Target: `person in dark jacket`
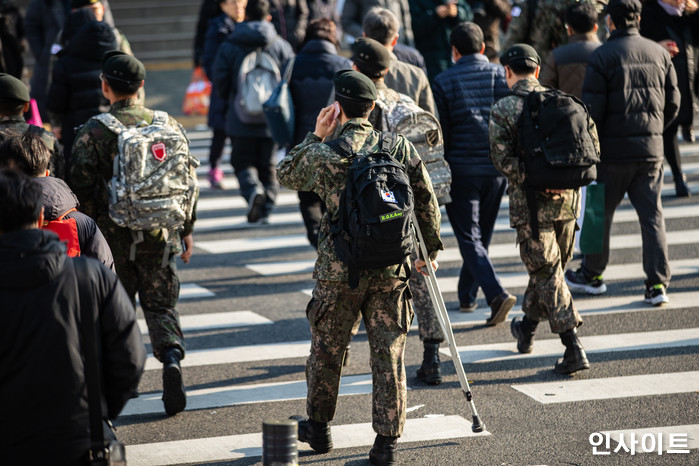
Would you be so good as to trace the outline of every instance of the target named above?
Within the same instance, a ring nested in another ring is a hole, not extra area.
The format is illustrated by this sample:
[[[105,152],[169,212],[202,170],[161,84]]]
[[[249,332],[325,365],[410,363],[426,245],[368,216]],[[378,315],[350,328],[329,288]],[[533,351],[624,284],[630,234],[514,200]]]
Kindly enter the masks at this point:
[[[338,55],[338,44],[336,23],[329,19],[312,20],[307,29],[305,42],[295,60],[289,85],[294,106],[295,116],[295,132],[292,147],[302,142],[308,132],[314,130],[318,113],[334,95],[333,78],[337,71],[351,68],[351,61]],[[316,249],[318,248],[318,234],[322,217],[326,210],[324,204],[318,195],[312,192],[298,191],[300,210],[303,218],[310,244]]]
[[[25,120],[23,115],[29,110],[30,94],[24,83],[18,79],[8,74],[0,73],[0,142],[9,137],[23,134],[30,131],[40,134],[44,143],[49,149],[51,153],[49,168],[54,177],[65,178],[63,149],[54,135],[40,127],[28,124]]]
[[[597,168],[597,180],[605,189],[603,253],[597,254],[585,254],[580,269],[566,271],[565,278],[571,290],[597,295],[607,291],[602,275],[609,261],[609,243],[612,220],[616,208],[627,194],[638,215],[642,233],[643,265],[646,276],[645,302],[656,306],[669,302],[666,291],[671,279],[661,198],[663,178],[663,133],[678,114],[680,102],[676,73],[669,54],[657,43],[641,36],[638,29],[641,4],[639,0],[611,0],[607,8],[606,24],[611,33],[607,42],[595,51],[588,65],[583,86],[583,98],[598,129],[601,148],[601,162]]]
[[[100,78],[102,57],[107,52],[118,48],[117,40],[112,27],[104,22],[97,21],[93,12],[88,9],[80,9],[70,14],[63,35],[66,45],[53,67],[46,108],[50,115],[53,131],[63,145],[67,173],[70,167],[72,147],[77,127],[86,122],[90,117],[108,111],[110,102],[102,95]]]
[[[345,0],[342,12],[342,23],[343,31],[356,39],[363,36],[364,28],[364,20],[369,11],[377,7],[388,10],[395,15],[398,20],[399,28],[397,32],[399,35],[399,42],[406,45],[411,46],[415,46],[410,6],[408,0]]]
[[[473,13],[468,3],[464,0],[414,0],[409,3],[413,24],[413,29],[415,41],[415,46],[425,58],[429,78],[431,82],[437,75],[451,66],[451,49],[450,38],[452,30],[460,23],[473,20]]]
[[[229,37],[220,47],[214,60],[212,81],[221,98],[230,102],[226,118],[226,132],[231,137],[232,145],[231,161],[240,186],[241,195],[248,201],[248,219],[249,223],[266,222],[271,211],[279,188],[277,183],[273,156],[277,149],[266,123],[254,124],[242,122],[235,108],[235,100],[238,96],[238,75],[244,58],[252,51],[263,49],[272,57],[280,71],[283,72],[283,66],[293,55],[293,51],[289,43],[280,37],[267,19],[269,15],[269,2],[265,0],[253,0],[248,2],[246,13],[247,21],[240,23]]]
[[[43,221],[41,188],[37,182],[16,170],[2,170],[0,174],[0,268],[0,295],[3,324],[0,331],[0,395],[6,401],[0,421],[0,456],[4,464],[87,464],[87,454],[90,447],[89,418],[81,332],[81,313],[89,311],[94,329],[103,389],[101,395],[104,419],[115,419],[136,390],[145,364],[146,352],[131,302],[115,274],[94,259],[81,257],[68,258],[65,246],[56,235],[38,228]],[[114,437],[107,428],[104,437]]]
[[[26,46],[24,22],[22,14],[14,0],[0,0],[0,72],[7,73],[17,78],[21,79],[24,69],[24,54]]]
[[[36,99],[42,119],[48,122],[49,116],[45,108],[47,96],[49,75],[49,65],[51,57],[51,48],[59,33],[64,26],[71,9],[71,0],[31,0],[26,10],[25,19],[25,31],[35,62],[30,84],[32,98]],[[114,27],[114,22],[108,0],[101,0],[104,11],[104,21]]]
[[[445,157],[452,171],[451,203],[445,206],[455,233],[463,260],[458,286],[458,294],[461,312],[474,312],[477,308],[477,291],[481,287],[492,312],[487,321],[487,325],[496,325],[505,321],[510,310],[516,302],[516,298],[505,290],[492,265],[487,251],[493,232],[502,197],[507,185],[506,178],[497,171],[489,157],[488,123],[492,104],[510,93],[507,84],[503,67],[489,62],[485,54],[484,36],[479,26],[474,23],[464,22],[453,29],[451,36],[452,51],[455,65],[437,76],[434,81],[433,89],[445,142]]]
[[[201,4],[198,16],[193,48],[193,61],[195,67],[203,66],[203,57],[207,33],[210,21],[223,13],[221,9],[219,0],[203,0]]]
[[[693,0],[650,0],[645,2],[641,15],[640,29],[641,35],[657,42],[670,53],[677,77],[681,100],[678,118],[668,127],[663,135],[665,157],[672,170],[677,197],[686,197],[690,195],[682,168],[677,138],[678,126],[683,128],[683,140],[693,142],[692,127],[695,108],[693,84],[697,70],[699,39],[699,12],[697,12],[697,3]]]
[[[211,76],[213,71],[213,63],[220,44],[232,33],[237,23],[244,21],[247,0],[221,0],[218,5],[223,13],[210,21],[206,35],[201,61],[207,76]],[[223,152],[227,137],[225,129],[225,122],[228,105],[226,100],[220,97],[215,87],[211,92],[208,116],[208,125],[213,131],[209,154],[209,166],[208,181],[213,189],[220,189],[223,173],[218,164]]]
[[[597,12],[595,7],[592,3],[581,2],[573,3],[567,7],[565,16],[568,34],[568,44],[557,47],[547,57],[539,79],[541,84],[555,88],[579,98],[582,98],[582,87],[587,65],[593,53],[601,44],[598,38]]]
[[[75,219],[79,249],[81,255],[95,258],[111,270],[115,271],[114,260],[109,245],[93,219],[77,210],[79,206],[78,199],[63,180],[49,175],[48,164],[50,157],[50,152],[42,140],[40,135],[35,132],[28,132],[20,136],[14,136],[7,139],[0,145],[0,167],[17,169],[27,175],[35,177],[37,182],[41,185],[43,193],[43,202],[45,223],[58,219]]]
[[[290,43],[294,51],[298,50],[303,42],[309,16],[309,9],[306,0],[271,0],[269,3],[269,12],[272,24],[281,38]]]

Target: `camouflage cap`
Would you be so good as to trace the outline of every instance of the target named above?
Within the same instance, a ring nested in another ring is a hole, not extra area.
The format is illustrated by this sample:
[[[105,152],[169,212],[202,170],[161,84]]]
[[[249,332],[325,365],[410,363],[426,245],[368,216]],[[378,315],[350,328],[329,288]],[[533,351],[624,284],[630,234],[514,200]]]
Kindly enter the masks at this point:
[[[375,40],[370,38],[363,37],[357,39],[352,45],[353,54],[352,61],[360,68],[374,72],[379,72],[389,68],[391,61],[391,56],[385,46]]]
[[[510,65],[516,62],[528,60],[534,64],[539,65],[541,64],[541,60],[536,50],[530,45],[522,43],[518,43],[507,49],[500,57],[500,61],[502,65]]]
[[[30,101],[30,97],[29,92],[25,84],[20,80],[11,75],[4,73],[0,73],[0,100],[9,100],[25,102],[25,103]]]
[[[101,1],[99,0],[71,0],[71,9],[78,9],[83,7],[92,5]]]
[[[376,88],[373,82],[366,76],[354,70],[342,70],[335,73],[333,80],[335,88],[336,95],[354,100],[367,101],[375,101],[377,97]]]
[[[633,17],[641,12],[642,6],[640,0],[610,0],[608,4],[605,9],[605,13],[615,16]]]
[[[102,59],[102,74],[107,78],[130,83],[137,82],[145,79],[146,73],[144,65],[139,60],[132,56],[120,51],[110,51],[105,53]]]

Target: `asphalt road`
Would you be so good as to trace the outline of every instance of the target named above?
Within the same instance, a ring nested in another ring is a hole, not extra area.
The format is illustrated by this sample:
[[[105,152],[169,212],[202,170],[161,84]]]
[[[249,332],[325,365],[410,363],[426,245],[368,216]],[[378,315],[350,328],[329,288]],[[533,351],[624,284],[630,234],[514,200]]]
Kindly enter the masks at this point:
[[[472,435],[470,414],[449,356],[442,354],[444,382],[435,388],[424,385],[414,376],[423,356],[416,329],[409,334],[405,357],[408,376],[408,421],[399,451],[399,463],[421,465],[582,464],[686,465],[699,463],[699,144],[681,146],[693,198],[676,198],[668,169],[663,199],[673,277],[669,291],[670,305],[656,308],[643,304],[643,275],[639,225],[627,200],[620,206],[612,232],[615,241],[607,274],[608,293],[597,297],[574,295],[585,322],[579,332],[592,367],[572,377],[556,375],[551,369],[564,348],[544,323],[539,328],[532,356],[517,355],[508,322],[493,329],[482,325],[489,312],[482,297],[473,316],[450,311],[455,337],[473,391],[474,401],[488,432]],[[310,334],[304,312],[313,284],[308,268],[316,252],[307,244],[294,193],[283,191],[269,226],[246,226],[245,209],[228,164],[227,173],[223,191],[210,191],[202,167],[199,221],[195,230],[195,255],[189,265],[179,264],[183,291],[178,307],[184,324],[188,355],[183,362],[189,409],[171,418],[164,414],[160,400],[161,375],[158,363],[150,361],[139,388],[140,398],[131,401],[116,423],[119,438],[128,445],[129,465],[181,464],[260,465],[262,421],[305,413],[304,367]],[[332,431],[337,448],[326,454],[299,452],[299,464],[365,465],[373,439],[367,339],[363,328],[353,342],[350,363],[343,375],[348,384],[340,397]],[[494,263],[520,302],[527,282],[503,205],[490,251],[498,250]],[[444,215],[445,245],[450,252],[441,259],[438,276],[448,307],[457,308],[455,281],[461,265],[454,236]],[[208,133],[191,131],[192,147],[203,162],[207,160]],[[620,448],[620,437],[630,449],[632,429],[638,441],[635,455]],[[589,437],[602,442],[595,455]],[[658,454],[657,440],[664,442]],[[578,258],[568,267],[578,267]]]

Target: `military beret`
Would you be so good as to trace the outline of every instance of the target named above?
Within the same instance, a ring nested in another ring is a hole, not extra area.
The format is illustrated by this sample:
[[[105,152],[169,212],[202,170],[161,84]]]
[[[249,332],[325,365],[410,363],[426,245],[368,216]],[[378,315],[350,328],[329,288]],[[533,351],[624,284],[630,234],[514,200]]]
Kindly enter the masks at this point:
[[[540,65],[541,60],[538,54],[534,48],[527,44],[519,43],[508,48],[501,56],[500,61],[502,65],[510,65],[517,62],[522,62],[528,60],[536,65]]]
[[[642,6],[641,2],[638,0],[610,0],[605,10],[606,13],[614,16],[618,15],[631,17],[635,16],[641,12]]]
[[[26,86],[23,82],[11,75],[3,73],[0,73],[0,100],[12,100],[24,102],[30,102],[30,97],[29,92]]]
[[[94,4],[100,2],[100,0],[71,0],[71,9],[77,9]]]
[[[146,73],[144,65],[139,60],[132,56],[120,51],[110,51],[104,54],[102,61],[102,74],[108,78],[130,83],[138,82],[145,79]]]
[[[357,39],[352,45],[353,55],[352,59],[358,67],[371,71],[379,72],[389,68],[391,61],[391,56],[386,47],[374,39],[362,37]]]
[[[377,97],[376,89],[374,83],[366,76],[354,70],[342,70],[335,73],[333,81],[336,95],[354,100],[367,101],[375,101]]]

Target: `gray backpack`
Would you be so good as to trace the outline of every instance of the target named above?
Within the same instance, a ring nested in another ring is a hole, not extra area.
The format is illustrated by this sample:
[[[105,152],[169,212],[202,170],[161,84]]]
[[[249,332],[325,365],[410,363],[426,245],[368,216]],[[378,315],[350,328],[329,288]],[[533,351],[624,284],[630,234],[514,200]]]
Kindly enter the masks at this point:
[[[192,167],[196,168],[200,162],[189,153],[189,143],[182,128],[176,129],[168,125],[168,113],[155,110],[153,122],[149,125],[144,122],[136,126],[126,126],[110,113],[104,113],[93,117],[118,136],[118,153],[113,162],[113,178],[108,182],[109,198],[109,216],[118,225],[140,233],[140,239],[143,231],[163,229],[166,237],[192,218],[194,203],[198,195],[198,182]],[[133,246],[131,256],[136,253]]]
[[[241,122],[247,124],[265,124],[266,122],[263,111],[263,105],[269,98],[281,79],[279,67],[274,59],[264,48],[254,50],[244,57],[237,76],[237,93],[234,103],[234,109]]]
[[[375,104],[381,109],[382,116],[381,127],[376,130],[395,132],[402,135],[413,144],[425,165],[430,176],[434,192],[441,204],[451,202],[450,198],[451,174],[450,168],[444,157],[444,145],[440,122],[432,114],[422,109],[407,95],[396,93],[400,98],[399,100],[383,99],[381,90]]]

